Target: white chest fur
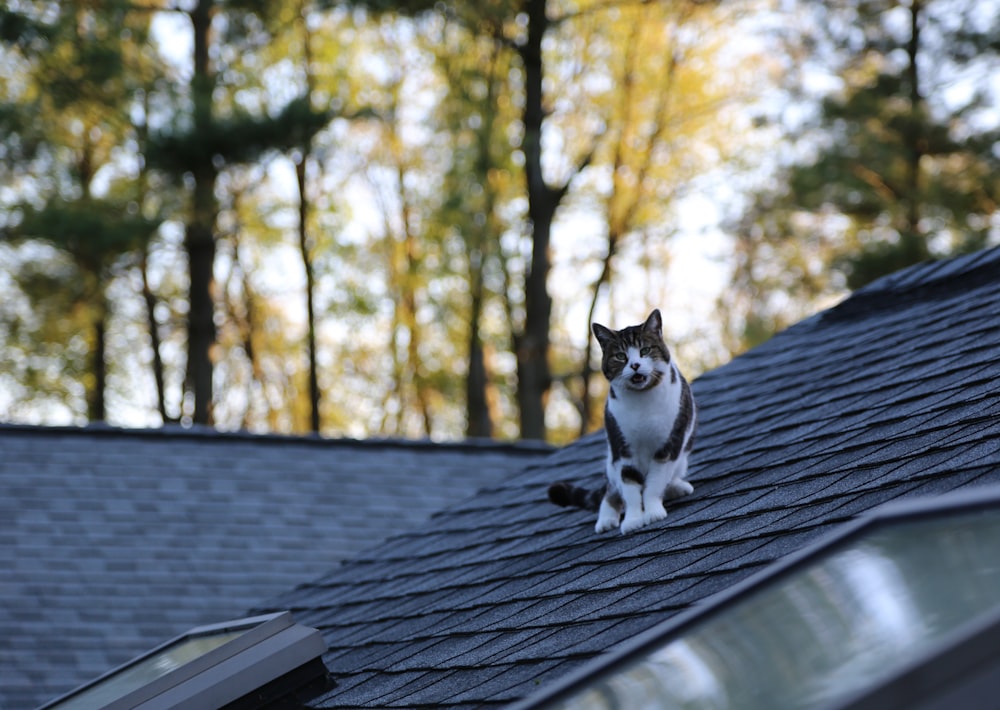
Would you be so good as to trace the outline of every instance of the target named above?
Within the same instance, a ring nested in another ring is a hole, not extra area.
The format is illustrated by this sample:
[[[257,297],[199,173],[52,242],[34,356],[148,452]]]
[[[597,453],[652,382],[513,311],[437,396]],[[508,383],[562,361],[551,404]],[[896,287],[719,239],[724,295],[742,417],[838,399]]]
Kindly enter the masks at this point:
[[[607,406],[621,431],[635,461],[644,468],[669,437],[679,413],[682,393],[682,381],[671,362],[658,385],[644,390],[634,390],[619,382],[613,383],[614,397],[608,397]]]

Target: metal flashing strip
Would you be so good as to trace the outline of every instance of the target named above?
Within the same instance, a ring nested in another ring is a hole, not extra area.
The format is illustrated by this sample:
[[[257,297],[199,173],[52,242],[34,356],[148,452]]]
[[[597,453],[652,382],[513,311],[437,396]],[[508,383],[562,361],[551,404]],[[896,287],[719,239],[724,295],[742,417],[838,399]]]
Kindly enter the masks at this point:
[[[234,701],[321,657],[327,646],[318,631],[295,623],[288,611],[269,614],[196,627],[57,699],[43,706],[40,710],[80,710],[90,708],[156,710],[190,707],[217,708]]]

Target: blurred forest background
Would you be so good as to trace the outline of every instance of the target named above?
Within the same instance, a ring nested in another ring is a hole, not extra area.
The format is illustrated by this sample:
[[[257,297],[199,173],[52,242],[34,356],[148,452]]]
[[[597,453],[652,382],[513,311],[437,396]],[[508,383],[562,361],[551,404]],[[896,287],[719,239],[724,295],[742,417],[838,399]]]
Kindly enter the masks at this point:
[[[663,308],[667,339],[689,376],[716,365],[871,280],[908,264],[1000,243],[1000,0],[416,0],[79,0],[68,2],[10,0],[0,18],[0,421],[29,423],[206,424],[224,429],[356,436],[546,438],[560,443],[599,426],[604,386],[590,320],[621,328]]]

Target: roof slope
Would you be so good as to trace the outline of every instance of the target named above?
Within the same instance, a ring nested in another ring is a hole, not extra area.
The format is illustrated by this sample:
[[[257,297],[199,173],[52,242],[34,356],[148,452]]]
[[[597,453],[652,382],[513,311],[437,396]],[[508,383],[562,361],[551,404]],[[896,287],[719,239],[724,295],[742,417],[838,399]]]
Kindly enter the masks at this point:
[[[726,588],[862,512],[891,499],[936,494],[959,487],[1000,481],[1000,400],[994,394],[1000,375],[1000,248],[951,261],[915,267],[861,290],[841,305],[803,322],[693,383],[701,413],[696,448],[690,463],[694,494],[671,505],[669,519],[630,535],[593,534],[593,514],[557,509],[545,501],[547,484],[562,478],[602,481],[604,434],[592,435],[436,516],[425,527],[392,538],[326,576],[269,602],[268,609],[289,608],[300,622],[321,629],[330,647],[325,660],[338,686],[314,701],[315,707],[467,707],[503,704],[520,699],[598,654]]]
[[[127,431],[102,428],[0,427],[0,708],[28,708],[50,699],[192,627],[242,616],[248,607],[321,573],[384,537],[425,521],[430,514],[550,452],[546,446],[483,444],[438,445],[427,442],[377,441],[363,442],[224,434],[186,430]]]

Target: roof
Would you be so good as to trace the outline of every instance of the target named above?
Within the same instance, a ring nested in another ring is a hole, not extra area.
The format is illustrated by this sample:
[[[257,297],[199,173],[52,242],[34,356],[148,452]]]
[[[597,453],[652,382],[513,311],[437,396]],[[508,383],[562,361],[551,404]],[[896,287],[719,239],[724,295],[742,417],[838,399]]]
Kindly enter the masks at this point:
[[[827,710],[872,710],[990,706],[1000,690],[1000,568],[994,563],[1000,556],[1000,485],[966,487],[938,495],[913,497],[880,505],[701,603],[639,635],[511,707],[515,710],[610,707],[735,708],[742,710],[785,708],[823,708]]]
[[[396,441],[359,441],[217,433],[192,429],[123,430],[104,427],[56,428],[0,426],[0,707],[28,708],[48,700],[195,626],[242,616],[247,608],[325,571],[383,538],[424,522],[431,513],[549,453],[544,445],[471,442],[460,444]]]
[[[871,284],[836,307],[808,319],[692,383],[699,406],[699,428],[689,473],[696,492],[668,506],[668,519],[629,535],[593,533],[594,514],[554,508],[545,498],[549,483],[564,478],[600,485],[605,454],[604,433],[590,435],[436,515],[426,525],[392,537],[330,573],[259,606],[257,611],[289,609],[300,623],[320,629],[330,647],[324,658],[337,686],[312,701],[313,707],[481,707],[518,701],[640,633],[700,603],[882,503],[1000,481],[1000,401],[994,392],[1000,376],[1000,248],[943,262],[921,265]]]

